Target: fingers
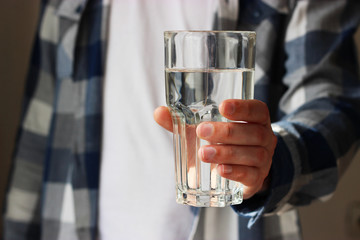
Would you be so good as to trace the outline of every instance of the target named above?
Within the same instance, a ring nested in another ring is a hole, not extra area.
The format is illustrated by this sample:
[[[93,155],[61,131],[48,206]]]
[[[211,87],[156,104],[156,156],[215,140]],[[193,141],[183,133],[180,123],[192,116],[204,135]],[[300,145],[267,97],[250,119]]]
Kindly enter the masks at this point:
[[[233,164],[244,165],[254,167],[269,167],[269,163],[268,161],[270,154],[267,149],[263,147],[253,146],[247,146],[225,145],[205,145],[200,148],[198,152],[198,157],[203,161],[208,163],[227,164]]]
[[[210,142],[214,142],[218,143],[240,145],[253,145],[266,146],[271,140],[273,134],[270,128],[260,124],[245,123],[225,122],[204,122],[199,125],[196,130],[197,135],[201,138]]]
[[[239,165],[222,165],[222,164],[217,166],[217,170],[220,175],[225,178],[239,182],[240,182],[244,185],[243,196],[244,199],[247,199],[251,197],[261,190],[263,185],[264,180],[268,174],[263,172],[258,168]]]
[[[242,121],[261,124],[266,125],[270,123],[269,111],[267,106],[265,103],[258,100],[245,100],[233,99],[229,99],[222,102],[219,107],[219,110],[222,115],[230,120],[237,121]]]
[[[271,167],[272,159],[277,140],[271,128],[271,123],[268,109],[265,103],[257,100],[241,100],[231,99],[225,101],[219,106],[219,110],[222,115],[228,119],[236,122],[204,122],[196,126],[194,125],[190,128],[186,128],[187,134],[187,149],[197,146],[192,143],[196,140],[196,136],[211,143],[212,145],[202,146],[198,152],[199,158],[205,162],[217,164],[217,170],[220,175],[225,178],[240,182],[244,185],[244,199],[249,198],[265,187],[264,180],[267,176]],[[161,126],[169,131],[173,131],[172,119],[168,107],[159,107],[154,112],[154,120]],[[194,156],[187,162],[192,166]],[[193,135],[188,133],[189,130]]]
[[[162,127],[171,132],[173,131],[172,119],[171,116],[170,112],[168,108],[164,106],[161,106],[154,110],[154,120]]]
[[[196,130],[196,135],[212,144],[210,145],[202,146],[198,153],[200,159],[205,162],[218,164],[217,171],[222,177],[242,183],[244,186],[244,199],[249,198],[267,186],[264,182],[270,170],[272,159],[277,141],[277,139],[272,130],[269,112],[265,103],[257,100],[241,100],[231,99],[222,102],[219,108],[220,113],[228,119],[236,122],[206,122],[199,124]]]
[[[262,189],[264,180],[268,174],[271,166],[271,155],[266,148],[262,147],[243,146],[225,145],[209,145],[200,147],[198,154],[200,159],[205,162],[218,164],[217,169],[218,172],[222,177],[242,183],[244,186],[244,197],[245,199],[249,198]]]

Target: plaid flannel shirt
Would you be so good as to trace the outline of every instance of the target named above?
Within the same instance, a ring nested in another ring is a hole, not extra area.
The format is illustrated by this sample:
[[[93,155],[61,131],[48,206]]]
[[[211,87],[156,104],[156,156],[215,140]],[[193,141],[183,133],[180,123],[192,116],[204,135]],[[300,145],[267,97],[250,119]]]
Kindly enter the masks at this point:
[[[107,32],[108,3],[104,1],[70,0],[44,0],[42,4],[41,15],[34,45],[26,87],[23,118],[14,159],[13,169],[8,193],[4,227],[5,239],[95,239],[96,233],[97,199],[99,180],[101,125],[101,96]]]
[[[233,207],[239,215],[239,235],[241,239],[301,239],[296,212],[290,210],[297,206],[306,205],[316,200],[326,200],[331,196],[341,175],[359,150],[360,128],[360,84],[355,44],[353,37],[360,20],[360,2],[356,0],[247,0],[233,1],[219,0],[220,4],[214,22],[214,29],[237,30],[255,30],[257,34],[255,97],[267,103],[271,113],[273,128],[278,140],[270,173],[271,185],[269,190]],[[15,153],[5,209],[4,240],[47,239],[55,240],[84,239],[96,239],[97,203],[101,144],[102,84],[106,54],[107,28],[110,4],[104,0],[43,0],[40,22],[35,41],[26,89],[23,116]]]

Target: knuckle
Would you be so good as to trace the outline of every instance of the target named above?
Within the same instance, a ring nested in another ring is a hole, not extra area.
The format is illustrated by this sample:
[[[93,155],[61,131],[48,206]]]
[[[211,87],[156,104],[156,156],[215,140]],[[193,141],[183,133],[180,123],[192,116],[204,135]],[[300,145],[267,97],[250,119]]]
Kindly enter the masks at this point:
[[[243,117],[246,119],[247,119],[251,118],[252,114],[252,110],[250,101],[243,101],[243,103],[241,107]]]
[[[241,170],[243,171],[238,172],[237,177],[240,181],[242,181],[248,178],[248,171],[245,169]]]
[[[263,113],[268,116],[270,115],[269,112],[269,110],[267,104],[264,102],[260,101],[261,106],[262,110]]]
[[[272,134],[272,135],[273,148],[274,150],[277,144],[278,140],[278,139],[275,134]]]
[[[253,185],[257,185],[260,179],[260,175],[259,175],[258,171],[252,171],[251,178]]]
[[[248,186],[256,186],[259,181],[259,175],[257,170],[250,168],[248,168],[242,172],[241,176],[240,176],[243,182]]]
[[[226,125],[225,123],[224,132],[225,137],[230,138],[232,137],[233,133],[233,128],[232,124],[228,123]]]
[[[261,122],[265,122],[271,117],[269,117],[270,115],[269,110],[266,103],[265,103],[261,101],[259,101],[261,106]]]
[[[234,151],[233,147],[228,147],[227,146],[226,151],[225,153],[226,157],[230,158],[235,156],[235,149]]]
[[[263,127],[260,126],[256,128],[254,132],[255,142],[257,144],[262,145],[266,139],[266,135]]]
[[[261,166],[265,164],[267,157],[268,159],[268,153],[266,149],[262,147],[260,147],[257,151],[256,157],[257,163],[257,165]]]

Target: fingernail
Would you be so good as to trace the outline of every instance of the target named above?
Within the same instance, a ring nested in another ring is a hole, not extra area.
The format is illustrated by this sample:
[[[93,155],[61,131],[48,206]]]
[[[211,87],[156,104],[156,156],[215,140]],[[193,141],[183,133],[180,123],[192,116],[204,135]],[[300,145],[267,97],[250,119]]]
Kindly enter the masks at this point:
[[[228,174],[232,172],[232,166],[228,165],[219,165],[218,169],[219,167],[220,169],[219,170],[226,174]]]
[[[200,137],[209,137],[213,134],[214,130],[214,128],[212,124],[206,123],[207,124],[200,125],[200,129],[199,133]]]
[[[216,153],[216,149],[212,147],[205,147],[203,148],[202,149],[202,156],[204,160],[210,160],[214,157]]]

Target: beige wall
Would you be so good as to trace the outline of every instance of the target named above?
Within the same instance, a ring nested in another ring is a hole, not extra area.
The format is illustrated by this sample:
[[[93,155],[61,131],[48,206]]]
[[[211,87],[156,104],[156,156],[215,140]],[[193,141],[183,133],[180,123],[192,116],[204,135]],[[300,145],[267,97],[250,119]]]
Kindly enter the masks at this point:
[[[8,175],[8,171],[10,164],[10,158],[15,137],[18,122],[20,115],[21,98],[23,93],[25,74],[26,74],[32,41],[36,25],[36,19],[39,0],[0,0],[1,5],[0,10],[0,206],[3,206],[3,196]],[[2,229],[0,226],[0,234]]]
[[[301,221],[305,240],[343,240],[360,239],[360,151],[357,155],[356,161],[352,162],[344,176],[339,183],[337,190],[331,200],[324,203],[317,203],[307,207],[300,208]],[[354,236],[351,229],[349,229],[357,218],[357,231],[359,235]],[[357,211],[358,213],[357,217],[352,221],[348,220],[351,218],[346,215],[349,210],[353,212]],[[357,32],[356,37],[358,48],[358,56],[360,56],[360,27]],[[350,208],[353,203],[359,203],[359,210],[351,209]]]
[[[0,0],[1,4],[0,13],[0,115],[0,206],[2,206],[3,195],[5,187],[12,149],[12,144],[15,138],[16,129],[20,114],[21,97],[23,92],[23,86],[34,32],[36,24],[37,8],[39,0],[18,0],[16,1]],[[355,163],[354,161],[345,176],[341,181],[333,199],[325,203],[318,203],[308,207],[300,208],[301,218],[303,226],[305,240],[318,240],[322,239],[331,240],[342,240],[353,239],[346,236],[346,231],[345,222],[346,217],[345,213],[348,206],[355,201],[360,201],[360,190],[359,186],[360,178],[360,155]],[[360,46],[360,31],[357,38]]]
[[[303,230],[304,240],[345,240],[360,239],[360,191],[359,182],[360,184],[360,154],[358,154],[356,161],[352,163],[346,174],[339,183],[338,188],[331,200],[324,203],[316,203],[307,207],[300,208],[301,221]],[[352,211],[354,214],[357,212],[356,218],[352,218],[347,215],[348,211]],[[354,235],[352,230],[350,229],[355,223],[357,226],[356,230],[358,234]],[[355,203],[357,203],[359,207],[355,209],[350,208]]]

